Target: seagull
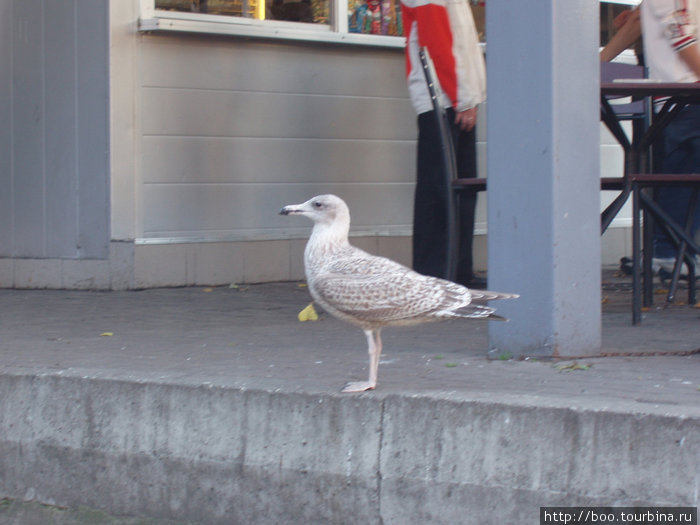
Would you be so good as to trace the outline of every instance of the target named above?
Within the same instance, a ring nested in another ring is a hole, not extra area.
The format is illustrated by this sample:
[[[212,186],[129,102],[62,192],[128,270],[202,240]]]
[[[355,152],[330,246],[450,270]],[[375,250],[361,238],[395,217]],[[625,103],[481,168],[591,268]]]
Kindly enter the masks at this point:
[[[461,285],[442,279],[420,274],[401,264],[387,258],[373,255],[351,245],[348,240],[350,217],[348,206],[342,199],[334,195],[319,195],[301,204],[284,206],[280,211],[280,215],[304,215],[313,221],[313,228],[304,253],[304,264],[308,288],[315,302],[331,315],[361,328],[367,337],[369,357],[369,377],[367,381],[348,383],[341,392],[360,392],[376,388],[378,367],[382,348],[381,331],[384,326],[403,326],[447,319],[466,318],[507,320],[495,314],[493,308],[471,302],[476,299],[481,301],[515,298],[519,295],[479,290],[472,291]]]

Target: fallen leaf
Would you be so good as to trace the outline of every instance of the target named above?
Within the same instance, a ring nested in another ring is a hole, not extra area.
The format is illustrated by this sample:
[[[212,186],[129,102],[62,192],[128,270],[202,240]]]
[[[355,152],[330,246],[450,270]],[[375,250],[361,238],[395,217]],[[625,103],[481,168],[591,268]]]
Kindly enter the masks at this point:
[[[456,363],[447,363],[446,362],[445,367],[449,368],[453,368],[458,366],[458,364]]]
[[[212,288],[208,287],[203,289],[203,292],[212,292],[213,290]]]
[[[298,317],[299,322],[311,321],[318,321],[318,315],[314,308],[313,303],[311,303],[300,312],[299,311]]]
[[[602,299],[601,303],[603,304],[607,304],[609,301],[609,296],[604,296]]]
[[[104,332],[99,335],[102,337],[110,337],[114,335],[114,333],[112,332]]]
[[[297,287],[302,288],[306,288],[308,285],[305,283],[297,283]]]
[[[569,372],[577,370],[581,370],[584,371],[589,370],[592,365],[590,364],[580,364],[575,361],[571,363],[566,365],[558,365],[557,368],[559,372],[564,371]]]

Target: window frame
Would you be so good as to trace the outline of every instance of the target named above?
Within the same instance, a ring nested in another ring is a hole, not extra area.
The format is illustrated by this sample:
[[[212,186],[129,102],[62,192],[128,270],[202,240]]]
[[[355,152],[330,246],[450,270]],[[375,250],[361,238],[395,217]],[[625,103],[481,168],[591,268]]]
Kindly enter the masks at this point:
[[[155,0],[140,0],[139,30],[145,32],[186,32],[259,38],[356,45],[393,48],[405,48],[405,37],[348,32],[348,11],[347,0],[329,0],[330,19],[328,24],[316,24],[271,20],[260,20],[242,17],[199,13],[190,13],[155,9]],[[599,0],[599,3],[610,3],[633,6],[637,6],[642,0]]]
[[[168,31],[211,34],[328,43],[359,45],[394,48],[405,48],[405,37],[356,33],[348,32],[348,17],[347,0],[330,0],[330,24],[316,24],[271,20],[259,20],[250,18],[200,13],[190,13],[155,9],[155,0],[140,0],[139,30],[145,32],[164,32]]]

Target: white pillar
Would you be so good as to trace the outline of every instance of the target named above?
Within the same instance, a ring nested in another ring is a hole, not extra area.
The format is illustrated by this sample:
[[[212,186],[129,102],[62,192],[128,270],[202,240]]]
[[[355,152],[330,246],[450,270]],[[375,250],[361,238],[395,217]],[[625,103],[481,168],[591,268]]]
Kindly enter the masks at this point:
[[[589,0],[538,0],[526,2],[507,0],[487,0],[487,38],[488,112],[487,116],[489,289],[520,293],[521,299],[498,303],[498,311],[512,320],[508,323],[490,323],[490,344],[493,353],[510,353],[515,356],[524,355],[571,356],[597,353],[600,347],[601,325],[599,142],[599,72],[598,51],[599,25],[598,2]]]

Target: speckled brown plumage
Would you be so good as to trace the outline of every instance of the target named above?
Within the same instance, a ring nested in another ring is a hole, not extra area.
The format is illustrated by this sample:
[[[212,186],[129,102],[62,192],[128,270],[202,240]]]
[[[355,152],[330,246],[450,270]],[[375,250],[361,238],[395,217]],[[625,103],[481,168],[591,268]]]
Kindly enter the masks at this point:
[[[320,195],[302,204],[286,206],[282,209],[281,214],[302,214],[314,221],[314,227],[304,253],[305,271],[310,292],[315,301],[325,310],[337,317],[362,328],[368,339],[370,355],[370,377],[368,382],[352,383],[343,391],[359,391],[374,388],[381,347],[380,331],[382,327],[392,325],[407,325],[452,318],[477,318],[504,319],[494,314],[494,308],[472,303],[473,299],[486,300],[514,298],[518,295],[484,291],[471,291],[465,287],[442,279],[422,275],[390,259],[372,255],[349,244],[348,238],[350,219],[348,208],[343,200],[333,195]]]

